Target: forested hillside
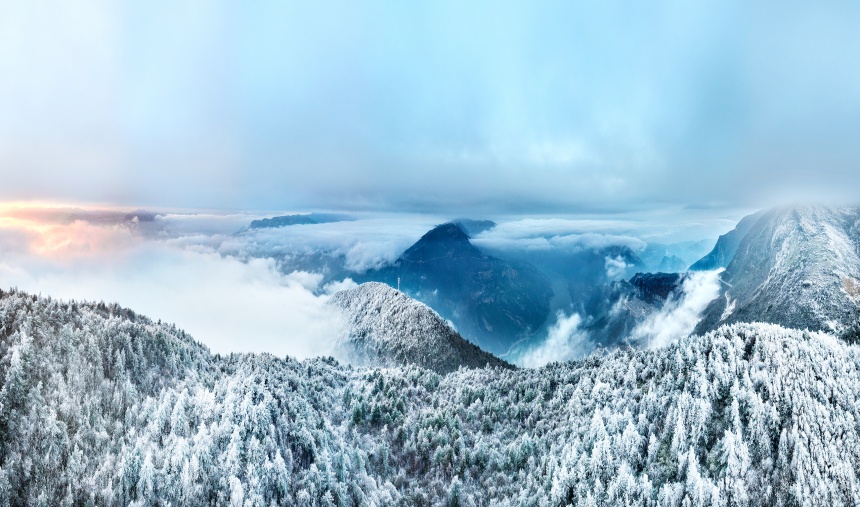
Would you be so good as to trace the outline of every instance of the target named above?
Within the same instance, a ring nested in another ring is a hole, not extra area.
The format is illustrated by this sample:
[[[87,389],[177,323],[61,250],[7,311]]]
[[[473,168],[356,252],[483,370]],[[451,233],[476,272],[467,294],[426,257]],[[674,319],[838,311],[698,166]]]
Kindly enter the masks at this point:
[[[461,369],[445,376],[414,366],[385,369],[357,369],[324,359],[298,361],[265,355],[214,356],[175,327],[157,323],[114,305],[70,303],[14,292],[0,296],[0,503],[4,505],[581,505],[856,505],[860,500],[860,349],[825,334],[794,331],[771,325],[737,324],[654,351],[622,350],[606,356],[536,369]]]
[[[356,287],[335,293],[329,303],[341,311],[347,322],[345,335],[336,345],[332,354],[355,365],[368,366],[386,366],[416,365],[444,375],[462,367],[475,367],[494,366],[511,368],[512,366],[464,339],[434,311],[426,305],[383,283],[367,282]]]

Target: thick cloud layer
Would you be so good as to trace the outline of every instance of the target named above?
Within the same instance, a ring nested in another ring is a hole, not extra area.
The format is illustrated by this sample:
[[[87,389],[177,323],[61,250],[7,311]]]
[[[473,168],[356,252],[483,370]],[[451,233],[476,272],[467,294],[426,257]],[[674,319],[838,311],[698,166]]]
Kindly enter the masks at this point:
[[[300,357],[327,354],[343,331],[340,316],[326,304],[332,293],[355,286],[349,270],[358,272],[388,264],[431,228],[446,219],[422,215],[371,215],[356,221],[247,230],[247,224],[260,216],[252,214],[183,213],[169,212],[148,213],[108,210],[14,208],[0,212],[0,287],[15,287],[60,298],[113,301],[152,317],[176,323],[218,352],[263,351]],[[577,250],[623,245],[638,251],[647,244],[634,234],[653,236],[657,230],[649,220],[627,218],[601,221],[594,219],[507,219],[475,238],[475,245],[489,249],[535,253],[552,249]],[[718,288],[715,273],[693,274],[684,284],[685,296],[669,304],[635,330],[631,338],[650,345],[663,344],[689,332]],[[540,346],[526,353],[519,362],[528,366],[581,357],[595,348],[579,315],[560,313]],[[604,268],[610,280],[624,275],[627,265],[622,257],[606,256]],[[323,254],[323,259],[310,262],[311,270],[296,270],[289,261],[297,256]],[[347,270],[324,274],[315,270],[336,257]],[[682,232],[700,229],[677,222],[673,227]],[[707,230],[725,222],[721,219],[706,223]]]
[[[97,226],[78,221],[68,225],[38,226],[28,223],[11,223],[7,220],[0,225],[0,286],[18,288],[59,298],[116,302],[153,318],[175,323],[217,352],[266,352],[303,358],[328,353],[343,329],[339,314],[326,304],[328,296],[318,294],[321,275],[298,272],[286,275],[279,271],[274,260],[266,258],[240,260],[199,245],[194,248],[143,238],[122,226]],[[338,286],[321,288],[329,293]],[[340,283],[339,287],[349,287],[349,281]]]
[[[582,328],[582,318],[576,313],[569,315],[558,313],[556,322],[550,328],[546,339],[537,346],[524,353],[517,363],[523,367],[539,367],[552,362],[560,362],[584,357],[594,350],[594,344],[589,338],[588,332]]]
[[[429,216],[400,216],[381,218],[370,217],[363,220],[307,225],[299,225],[280,228],[246,230],[241,235],[219,238],[218,250],[224,254],[242,256],[305,255],[320,254],[343,256],[346,268],[352,271],[361,272],[391,263],[431,228],[445,221],[441,218]]]
[[[748,210],[735,210],[730,213],[711,210],[686,210],[676,208],[643,212],[615,213],[586,218],[555,218],[549,217],[531,218],[509,217],[497,219],[498,224],[493,228],[479,234],[473,240],[474,245],[493,250],[513,250],[538,252],[555,250],[572,251],[599,249],[614,246],[624,246],[635,252],[642,251],[648,243],[668,244],[716,237],[732,229],[742,217],[752,212]]]
[[[600,2],[538,1],[500,8],[492,2],[439,1],[428,4],[377,2],[333,5],[329,2],[109,2],[84,0],[69,4],[4,2],[0,21],[0,165],[4,170],[0,199],[45,199],[225,209],[304,207],[469,213],[601,212],[673,206],[738,207],[765,206],[788,199],[855,199],[860,177],[857,141],[860,134],[860,32],[856,28],[860,7],[852,2],[754,4],[747,2]]]

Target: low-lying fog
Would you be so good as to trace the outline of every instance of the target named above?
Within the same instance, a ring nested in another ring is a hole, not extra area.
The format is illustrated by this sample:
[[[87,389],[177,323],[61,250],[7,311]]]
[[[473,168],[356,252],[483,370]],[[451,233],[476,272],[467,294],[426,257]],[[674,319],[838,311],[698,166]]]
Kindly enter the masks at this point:
[[[326,354],[343,331],[339,316],[326,303],[331,293],[355,285],[349,274],[388,265],[432,227],[456,217],[387,214],[357,215],[354,221],[249,230],[250,221],[279,214],[191,212],[134,212],[127,210],[84,211],[67,208],[7,208],[0,210],[0,289],[12,287],[57,298],[114,302],[155,319],[174,323],[217,352],[267,352],[301,358]],[[641,252],[649,245],[702,240],[709,250],[716,236],[731,229],[742,212],[726,216],[665,219],[659,216],[594,218],[494,217],[498,226],[475,236],[473,245],[496,253],[622,245]],[[635,331],[655,345],[666,343],[691,330],[705,304],[716,295],[715,276],[704,274],[689,279],[685,298],[673,302]],[[581,315],[561,310],[547,327],[545,342],[515,360],[524,366],[538,366],[547,362],[578,357],[590,353],[582,338]],[[330,259],[338,259],[339,269],[329,267]]]

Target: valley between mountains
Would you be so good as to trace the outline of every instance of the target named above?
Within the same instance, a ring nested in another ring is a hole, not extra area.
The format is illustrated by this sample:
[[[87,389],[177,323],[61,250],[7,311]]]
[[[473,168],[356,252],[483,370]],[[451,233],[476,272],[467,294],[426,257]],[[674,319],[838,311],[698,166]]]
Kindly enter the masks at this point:
[[[651,258],[654,267],[677,267],[689,244],[664,247],[656,254],[617,245],[540,252],[531,257],[504,254],[486,241],[496,224],[460,219],[435,227],[390,265],[350,273],[359,284],[334,293],[326,301],[346,323],[329,356],[299,360],[267,354],[216,354],[180,328],[115,304],[60,300],[12,289],[0,295],[0,505],[457,505],[624,505],[659,506],[860,505],[860,375],[860,208],[796,206],[763,211],[747,217],[683,270],[652,273],[639,254]],[[582,356],[529,369],[515,365],[543,342],[569,347],[575,338]],[[345,221],[351,217],[323,215],[256,222],[236,235]],[[351,271],[336,255],[317,257],[285,256],[284,261],[327,266],[330,279]],[[657,342],[647,329],[672,321],[681,334],[667,343]],[[566,321],[572,326],[566,342],[539,341],[557,334]],[[575,321],[553,314],[562,307]]]

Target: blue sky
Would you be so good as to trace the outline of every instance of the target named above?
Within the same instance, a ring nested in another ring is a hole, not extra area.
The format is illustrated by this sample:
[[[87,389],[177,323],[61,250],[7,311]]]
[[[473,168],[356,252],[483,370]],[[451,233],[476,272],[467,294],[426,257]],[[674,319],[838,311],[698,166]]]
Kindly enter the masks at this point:
[[[595,213],[693,207],[719,210],[767,206],[788,200],[855,201],[860,178],[857,141],[860,131],[860,33],[855,29],[860,7],[852,3],[644,2],[250,2],[20,2],[0,1],[0,199],[93,202],[138,206],[273,209],[313,208],[446,213]]]

